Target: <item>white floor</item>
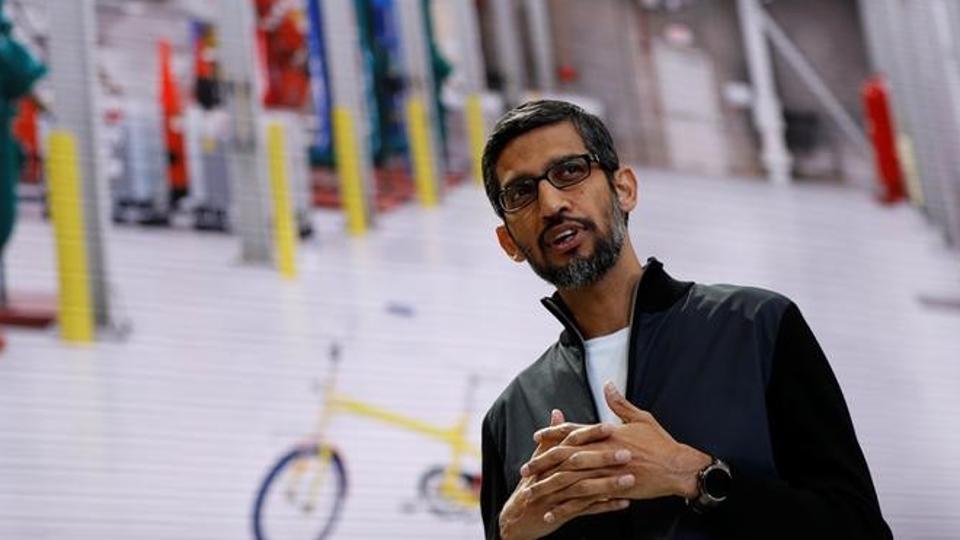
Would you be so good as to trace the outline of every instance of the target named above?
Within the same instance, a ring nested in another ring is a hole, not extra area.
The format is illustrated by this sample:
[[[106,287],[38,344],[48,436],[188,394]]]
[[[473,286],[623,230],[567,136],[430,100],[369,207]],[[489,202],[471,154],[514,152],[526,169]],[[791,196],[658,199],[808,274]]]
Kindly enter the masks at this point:
[[[549,288],[500,254],[492,232],[496,222],[479,187],[469,186],[453,191],[435,212],[408,207],[384,216],[375,231],[359,240],[345,237],[339,214],[317,213],[318,237],[301,248],[299,280],[287,283],[273,269],[239,265],[237,239],[189,232],[116,228],[110,230],[108,251],[117,317],[133,324],[131,336],[81,348],[62,345],[54,332],[6,331],[10,346],[0,358],[0,538],[249,539],[253,494],[271,463],[314,428],[319,399],[316,387],[329,368],[326,351],[334,340],[345,345],[340,389],[365,401],[440,424],[452,423],[462,409],[468,377],[482,375],[472,412],[475,422],[509,379],[557,336],[558,325],[536,302]],[[882,208],[861,193],[821,184],[777,188],[757,181],[690,177],[643,170],[642,201],[630,224],[640,256],[657,255],[678,278],[758,285],[782,291],[798,302],[829,356],[844,390],[887,517],[898,538],[960,538],[960,421],[960,312],[922,306],[919,295],[960,299],[960,256],[947,250],[922,217],[908,207]],[[480,519],[439,519],[416,504],[419,474],[446,459],[447,448],[420,436],[362,418],[339,417],[330,434],[346,458],[350,487],[335,538],[478,538]],[[27,213],[6,258],[13,289],[32,292],[56,290],[50,226]]]

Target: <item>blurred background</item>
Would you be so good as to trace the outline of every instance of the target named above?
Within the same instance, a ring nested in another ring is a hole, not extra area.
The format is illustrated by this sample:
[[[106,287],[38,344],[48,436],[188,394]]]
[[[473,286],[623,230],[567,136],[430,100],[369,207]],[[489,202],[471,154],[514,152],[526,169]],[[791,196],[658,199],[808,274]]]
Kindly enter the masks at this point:
[[[540,96],[571,100],[606,120],[623,160],[639,171],[641,201],[630,222],[640,257],[657,256],[677,278],[775,288],[799,303],[841,382],[888,521],[898,539],[960,537],[960,423],[960,113],[960,3],[939,0],[0,0],[0,455],[0,539],[476,538],[482,535],[478,506],[480,418],[504,386],[558,336],[560,326],[537,303],[551,288],[501,254],[493,232],[498,222],[479,183],[477,158],[492,124],[507,108]]]

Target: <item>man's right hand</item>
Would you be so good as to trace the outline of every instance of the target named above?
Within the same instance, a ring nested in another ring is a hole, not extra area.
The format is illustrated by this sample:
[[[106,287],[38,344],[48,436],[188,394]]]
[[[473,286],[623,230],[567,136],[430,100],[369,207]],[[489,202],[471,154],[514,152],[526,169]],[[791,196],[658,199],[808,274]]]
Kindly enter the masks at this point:
[[[630,503],[625,499],[611,498],[609,493],[624,492],[631,486],[618,485],[620,462],[603,467],[565,473],[560,487],[547,493],[537,494],[528,489],[539,479],[535,476],[524,476],[502,509],[499,521],[500,532],[503,540],[523,540],[540,538],[551,533],[575,517],[591,514],[596,514],[625,509]],[[566,423],[561,411],[554,409],[551,415],[550,427],[538,432],[535,438],[539,444],[531,457],[536,457],[559,444],[572,432],[585,426],[581,424]],[[591,430],[598,441],[610,435],[610,430]]]

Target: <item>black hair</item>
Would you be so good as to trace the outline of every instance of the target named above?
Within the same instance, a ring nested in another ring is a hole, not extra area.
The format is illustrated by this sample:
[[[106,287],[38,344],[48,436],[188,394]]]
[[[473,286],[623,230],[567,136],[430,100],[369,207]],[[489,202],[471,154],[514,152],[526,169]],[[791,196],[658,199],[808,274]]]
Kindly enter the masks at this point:
[[[510,110],[499,119],[487,141],[482,156],[482,172],[485,191],[496,213],[503,219],[505,214],[499,203],[500,184],[496,172],[496,163],[505,147],[516,138],[534,129],[566,121],[571,122],[583,141],[588,152],[595,156],[601,169],[606,173],[608,180],[612,180],[612,173],[619,169],[620,165],[618,156],[608,129],[598,117],[569,102],[554,100],[537,100],[524,103]]]

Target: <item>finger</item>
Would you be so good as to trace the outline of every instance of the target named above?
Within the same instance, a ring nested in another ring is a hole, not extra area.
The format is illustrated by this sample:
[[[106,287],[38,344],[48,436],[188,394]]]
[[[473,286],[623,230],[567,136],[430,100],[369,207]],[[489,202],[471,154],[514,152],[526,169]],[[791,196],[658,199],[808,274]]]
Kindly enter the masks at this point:
[[[539,440],[535,432],[533,439],[538,443],[532,457],[536,457],[557,444],[558,440],[548,439]],[[550,425],[552,427],[561,425],[566,421],[561,410],[557,409],[553,409],[551,412]]]
[[[544,514],[543,519],[546,523],[553,524],[562,524],[579,515],[588,508],[595,502],[589,499],[575,499],[563,503],[551,509]]]
[[[607,423],[601,423],[582,427],[572,432],[564,438],[561,444],[567,446],[578,446],[607,439],[613,431],[612,426]]]
[[[600,501],[592,504],[579,512],[578,516],[585,515],[597,514],[626,509],[631,502],[627,499],[613,499],[615,500]]]
[[[605,495],[595,496],[579,497],[568,500],[552,508],[544,514],[544,520],[548,523],[565,522],[584,513],[588,509],[592,506],[605,503],[610,502],[611,498]]]
[[[520,497],[527,502],[535,501],[559,492],[585,479],[598,478],[613,478],[623,475],[623,468],[608,467],[608,468],[586,470],[582,471],[562,471],[554,473],[543,479],[531,483],[522,490]]]
[[[651,417],[649,413],[638,408],[631,403],[620,393],[612,382],[608,381],[604,386],[604,390],[605,398],[612,411],[626,423],[640,422],[648,420]]]
[[[546,428],[541,429],[534,433],[533,438],[537,443],[548,442],[557,442],[564,439],[569,434],[577,429],[584,427],[584,424],[566,422],[562,422],[556,425],[551,424],[551,426]]]
[[[612,498],[622,496],[623,492],[633,487],[636,482],[636,477],[632,474],[618,474],[597,478],[588,478],[580,480],[562,489],[540,499],[546,503],[560,502],[572,499],[595,498],[599,497]]]
[[[564,462],[560,465],[559,470],[563,470],[574,471],[617,466],[625,464],[629,462],[632,456],[631,451],[624,449],[619,449],[615,450],[581,450],[574,453]]]
[[[521,467],[520,472],[522,477],[534,476],[552,469],[564,461],[577,450],[570,447],[553,447],[538,456],[536,456]]]

